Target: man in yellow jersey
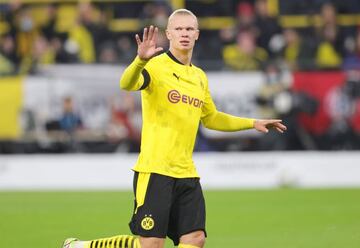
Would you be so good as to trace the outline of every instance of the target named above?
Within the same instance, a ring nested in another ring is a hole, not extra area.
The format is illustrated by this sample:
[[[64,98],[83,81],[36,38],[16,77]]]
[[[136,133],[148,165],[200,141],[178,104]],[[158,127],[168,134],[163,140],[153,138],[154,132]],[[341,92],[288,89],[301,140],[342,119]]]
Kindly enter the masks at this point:
[[[166,34],[171,44],[168,52],[155,56],[163,49],[156,46],[158,28],[152,26],[144,29],[142,40],[136,34],[136,40],[138,47],[137,56],[124,72],[120,81],[120,88],[127,90],[141,90],[143,115],[141,151],[134,169],[134,182],[135,206],[130,226],[131,232],[139,237],[123,235],[90,241],[79,241],[75,239],[66,240],[63,247],[70,248],[118,248],[122,247],[163,248],[166,236],[173,240],[174,244],[181,248],[200,248],[204,246],[206,234],[205,227],[205,203],[198,175],[192,159],[192,155],[198,127],[200,122],[207,128],[225,131],[236,131],[253,128],[262,132],[268,132],[268,128],[274,128],[281,132],[287,129],[279,120],[259,120],[237,117],[217,111],[209,92],[207,77],[203,71],[191,63],[192,54],[195,43],[199,36],[197,17],[191,12],[185,9],[180,9],[173,12],[169,18]]]

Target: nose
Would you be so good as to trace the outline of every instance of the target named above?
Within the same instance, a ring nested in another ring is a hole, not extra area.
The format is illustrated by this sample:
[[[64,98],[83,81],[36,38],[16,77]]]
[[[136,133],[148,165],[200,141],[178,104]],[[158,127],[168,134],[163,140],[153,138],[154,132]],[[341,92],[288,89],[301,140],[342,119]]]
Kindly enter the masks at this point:
[[[181,37],[189,37],[189,32],[185,29],[183,29],[181,33]]]

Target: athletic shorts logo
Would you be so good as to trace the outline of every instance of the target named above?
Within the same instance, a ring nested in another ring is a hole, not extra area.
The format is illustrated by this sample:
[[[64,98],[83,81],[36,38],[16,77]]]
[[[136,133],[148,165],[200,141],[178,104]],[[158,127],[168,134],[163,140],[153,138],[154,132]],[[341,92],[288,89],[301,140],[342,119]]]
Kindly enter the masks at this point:
[[[149,230],[153,229],[154,225],[155,225],[155,223],[152,217],[150,216],[152,215],[147,216],[146,214],[145,216],[142,220],[141,223],[141,227],[145,230]]]
[[[180,102],[191,105],[198,108],[201,108],[203,104],[203,101],[197,98],[193,97],[183,94],[176,90],[170,90],[168,93],[168,99],[170,102],[175,104]]]

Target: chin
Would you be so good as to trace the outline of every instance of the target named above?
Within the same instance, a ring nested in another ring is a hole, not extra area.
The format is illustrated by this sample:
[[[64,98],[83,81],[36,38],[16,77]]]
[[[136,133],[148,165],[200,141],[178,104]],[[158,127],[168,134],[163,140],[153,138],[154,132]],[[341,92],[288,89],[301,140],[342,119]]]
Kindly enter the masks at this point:
[[[178,50],[183,51],[189,51],[193,49],[193,46],[181,46],[177,48]]]

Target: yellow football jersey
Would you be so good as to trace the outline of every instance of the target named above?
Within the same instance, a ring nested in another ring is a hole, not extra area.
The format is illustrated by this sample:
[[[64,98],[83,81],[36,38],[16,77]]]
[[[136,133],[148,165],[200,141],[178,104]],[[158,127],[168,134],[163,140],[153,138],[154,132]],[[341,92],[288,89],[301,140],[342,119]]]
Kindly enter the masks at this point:
[[[184,65],[179,62],[168,52],[153,58],[146,64],[145,69],[148,72],[150,79],[148,86],[141,92],[142,100],[143,121],[141,145],[141,151],[134,170],[140,172],[152,172],[179,178],[190,177],[198,177],[192,158],[192,155],[201,115],[216,109],[208,91],[208,82],[205,73],[200,69],[193,65]]]
[[[142,126],[141,149],[137,162],[133,169],[138,172],[156,173],[177,178],[199,177],[192,159],[193,150],[200,121],[208,128],[226,131],[234,131],[252,128],[254,120],[232,116],[217,111],[209,92],[208,81],[204,71],[193,65],[185,65],[178,61],[171,53],[167,52],[153,58],[147,62],[141,60],[137,57],[124,73],[120,82],[124,84],[123,88],[129,90],[141,90],[143,126]],[[142,77],[138,77],[138,73],[133,73],[138,69],[142,70]],[[128,84],[128,80],[134,83]],[[136,74],[138,78],[134,78]]]

